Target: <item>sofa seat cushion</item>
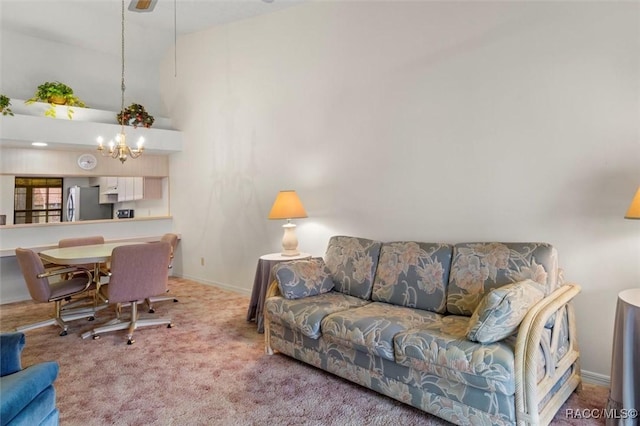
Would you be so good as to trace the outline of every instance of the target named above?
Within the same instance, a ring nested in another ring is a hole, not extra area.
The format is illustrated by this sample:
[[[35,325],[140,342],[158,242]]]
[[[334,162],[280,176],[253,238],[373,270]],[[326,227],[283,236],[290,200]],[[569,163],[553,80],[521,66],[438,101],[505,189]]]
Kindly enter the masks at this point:
[[[391,361],[395,361],[393,339],[396,334],[411,329],[438,322],[442,316],[436,313],[377,302],[373,302],[363,307],[337,312],[326,317],[322,323],[322,331],[324,338],[354,349],[382,357]]]
[[[327,315],[352,308],[359,307],[371,303],[357,297],[351,296],[339,292],[331,291],[330,292],[314,296],[297,299],[287,299],[281,296],[272,297],[266,300],[264,310],[271,320],[294,330],[298,330],[308,337],[316,339],[322,334],[320,327],[321,322]]]
[[[469,321],[467,316],[444,316],[441,321],[397,334],[394,340],[396,363],[432,374],[473,387],[499,392],[506,395],[511,395],[515,392],[514,359],[515,338],[511,337],[492,344],[482,344],[470,341],[466,337]]]

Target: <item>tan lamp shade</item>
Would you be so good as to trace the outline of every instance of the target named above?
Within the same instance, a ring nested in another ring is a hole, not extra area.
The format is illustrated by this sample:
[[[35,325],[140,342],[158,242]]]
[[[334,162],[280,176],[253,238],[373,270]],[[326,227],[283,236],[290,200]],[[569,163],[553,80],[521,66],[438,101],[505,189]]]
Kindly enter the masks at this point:
[[[625,215],[626,220],[627,219],[640,219],[640,187],[639,187]]]
[[[282,256],[296,256],[300,254],[298,250],[298,241],[295,231],[296,225],[291,223],[290,219],[300,218],[304,218],[308,217],[306,212],[300,200],[295,191],[291,190],[285,190],[279,192],[273,205],[268,217],[270,219],[285,219],[288,221],[283,225],[284,233],[282,241],[283,250],[281,253]]]
[[[299,198],[294,190],[285,190],[279,192],[269,214],[268,219],[285,219],[304,218],[308,217],[306,212]]]

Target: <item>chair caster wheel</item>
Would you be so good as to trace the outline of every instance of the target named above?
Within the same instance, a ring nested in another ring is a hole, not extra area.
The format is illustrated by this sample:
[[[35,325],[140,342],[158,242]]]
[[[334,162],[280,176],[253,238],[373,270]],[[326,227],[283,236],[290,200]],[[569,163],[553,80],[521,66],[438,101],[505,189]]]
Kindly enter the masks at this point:
[[[168,323],[167,328],[173,328],[173,324],[169,324]]]
[[[66,336],[68,334],[67,330],[63,330],[63,331],[59,333],[59,336]]]
[[[155,309],[151,308],[152,309],[149,309],[148,313],[152,313],[151,314],[155,313]]]
[[[131,339],[130,339],[127,341],[127,345],[131,345],[136,341]]]
[[[87,319],[89,321],[94,321],[95,319],[96,318],[92,316]]]
[[[99,340],[100,338],[100,336],[99,335],[96,335],[92,336],[92,339],[95,340]]]

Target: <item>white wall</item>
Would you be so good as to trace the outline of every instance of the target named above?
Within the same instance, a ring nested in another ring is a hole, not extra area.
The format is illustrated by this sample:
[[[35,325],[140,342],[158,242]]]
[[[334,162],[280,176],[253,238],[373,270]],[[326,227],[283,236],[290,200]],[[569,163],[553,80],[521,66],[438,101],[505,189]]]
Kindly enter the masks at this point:
[[[0,38],[2,57],[0,64],[0,93],[12,98],[27,100],[34,95],[38,86],[47,81],[60,81],[70,86],[74,92],[88,107],[119,112],[121,104],[121,54],[115,55],[50,41],[3,29]],[[149,113],[156,117],[166,117],[166,108],[162,104],[158,89],[159,79],[157,64],[146,60],[140,52],[129,46],[125,59],[125,77],[126,81],[125,104],[141,103]],[[114,24],[114,35],[119,35],[119,22]]]
[[[640,227],[622,217],[640,181],[640,135],[638,123],[640,107],[640,39],[638,35],[640,4],[629,2],[320,2],[302,6],[180,38],[178,76],[173,75],[173,52],[169,52],[162,66],[161,88],[175,126],[184,132],[184,151],[171,156],[171,211],[182,238],[183,261],[177,274],[250,292],[258,255],[279,250],[282,223],[265,219],[278,190],[296,188],[310,216],[297,222],[301,249],[321,256],[331,235],[345,234],[384,240],[460,241],[547,241],[557,246],[567,279],[584,287],[576,302],[584,370],[609,376],[613,320],[617,292],[640,284]]]
[[[15,187],[15,176],[10,176],[0,175],[0,215],[6,215],[6,224],[9,225],[13,224],[14,200],[13,196]]]

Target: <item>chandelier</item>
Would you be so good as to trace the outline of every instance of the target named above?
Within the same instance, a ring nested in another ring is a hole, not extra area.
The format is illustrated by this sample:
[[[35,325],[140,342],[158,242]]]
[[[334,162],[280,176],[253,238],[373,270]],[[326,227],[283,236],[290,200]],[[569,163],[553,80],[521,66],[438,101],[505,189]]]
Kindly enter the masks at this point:
[[[129,157],[135,159],[142,155],[144,148],[143,149],[144,138],[140,137],[135,148],[129,147],[126,142],[126,137],[124,129],[125,123],[124,118],[120,119],[121,128],[120,133],[115,136],[115,140],[110,140],[108,144],[108,149],[103,146],[104,139],[100,136],[97,138],[98,146],[97,150],[105,157],[110,157],[120,160],[123,164]],[[125,13],[124,0],[122,0],[121,5],[122,3],[121,47],[122,52],[121,57],[122,62],[121,73],[121,111],[124,111],[125,83]]]

